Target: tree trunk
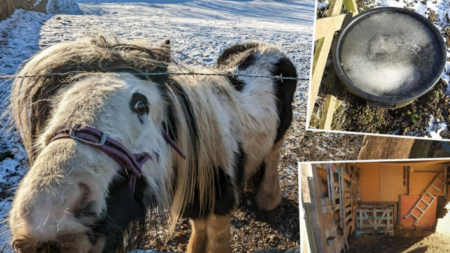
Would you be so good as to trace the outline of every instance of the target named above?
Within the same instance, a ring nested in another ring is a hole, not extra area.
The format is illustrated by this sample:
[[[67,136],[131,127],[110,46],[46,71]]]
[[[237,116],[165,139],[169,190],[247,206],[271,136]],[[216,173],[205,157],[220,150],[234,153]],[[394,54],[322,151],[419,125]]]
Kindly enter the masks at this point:
[[[378,136],[365,136],[363,142],[362,147],[359,154],[358,160],[398,159],[408,159],[415,140],[408,138],[382,137]]]

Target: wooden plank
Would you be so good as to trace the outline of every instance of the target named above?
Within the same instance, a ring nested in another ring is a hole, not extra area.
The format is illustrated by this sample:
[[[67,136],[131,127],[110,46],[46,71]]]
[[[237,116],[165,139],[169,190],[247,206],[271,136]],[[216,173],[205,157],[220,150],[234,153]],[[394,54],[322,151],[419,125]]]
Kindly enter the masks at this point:
[[[352,228],[352,227],[353,226],[348,226],[346,230],[345,231],[347,238],[350,233]]]
[[[443,180],[445,184],[444,190],[443,192],[446,199],[447,199],[447,194],[446,196],[447,191],[447,187],[448,181],[447,183],[448,177],[448,164],[446,164],[444,168],[444,175]]]
[[[327,164],[326,168],[327,172],[327,180],[328,192],[328,196],[330,196],[330,201],[332,209],[334,210],[335,204],[336,203],[335,201],[336,197],[334,191],[334,189],[336,182],[334,182],[333,172],[330,168],[330,164]]]
[[[306,208],[305,203],[303,198],[303,194],[299,194],[299,202],[301,206],[300,210],[300,238],[301,250],[299,250],[303,253],[308,253],[315,252],[315,246],[316,245],[312,244],[313,247],[310,247],[310,241],[312,238],[308,235],[313,232],[312,231],[308,209]],[[306,184],[307,185],[302,184],[302,187],[306,187],[309,189],[308,185]],[[302,177],[301,179],[306,181],[307,179]],[[301,170],[303,167],[302,165]],[[309,197],[309,192],[308,195]]]
[[[335,16],[322,18],[316,20],[315,35],[315,40],[321,39],[322,38],[326,36],[330,36],[333,37],[334,33],[339,30],[341,29],[343,23],[346,16],[346,14],[343,14]]]
[[[347,225],[348,224],[348,220],[352,219],[351,218],[351,215],[350,215],[346,217],[345,218],[345,224]]]
[[[312,231],[314,238],[314,242],[317,252],[326,252],[327,247],[325,235],[322,222],[322,215],[321,208],[318,204],[320,203],[320,197],[322,197],[317,194],[320,193],[320,179],[317,172],[317,166],[314,164],[307,164],[311,166],[312,174],[312,178],[308,178],[308,182],[311,199],[311,203],[307,206],[310,211],[310,223],[312,227]]]
[[[347,172],[345,170],[341,170],[342,176],[343,174],[343,179],[344,179],[349,182],[351,182],[351,179]],[[347,185],[345,184],[344,184],[345,186]]]
[[[310,118],[312,114],[319,89],[325,67],[329,52],[332,44],[333,34],[326,35],[328,36],[320,38],[317,44],[313,59],[313,63],[312,78],[310,83],[311,87],[310,86],[309,101],[309,116],[308,121],[306,126],[308,127],[309,125]],[[319,18],[316,22],[320,20]]]
[[[344,0],[344,5],[346,10],[349,12],[354,13],[352,14],[357,15],[359,13],[358,10],[357,5],[355,0]]]
[[[358,229],[371,228],[373,229],[375,227],[372,225],[366,224],[362,224],[364,225],[358,226]],[[386,228],[388,227],[387,224],[378,224],[377,226],[377,230],[379,228]]]
[[[310,177],[312,176],[311,172],[312,173],[310,164],[304,163],[303,162],[300,166],[301,180],[301,189],[303,201],[306,203],[311,203],[311,201],[308,184],[308,177]]]
[[[322,113],[320,117],[321,117],[319,121],[319,129],[330,130],[331,130],[331,126],[333,119],[334,113],[336,109],[337,101],[336,95],[338,94],[337,87],[339,87],[339,78],[338,78],[334,69],[333,68],[330,74],[330,82],[328,85],[327,92],[324,105],[322,109]]]
[[[329,8],[327,12],[327,17],[331,17],[334,16],[339,15],[342,8],[343,0],[330,0],[329,3]]]
[[[340,167],[338,168],[339,182],[339,186],[340,200],[341,210],[345,210],[344,208],[343,193],[344,183],[345,185],[343,169],[344,168]],[[342,228],[345,232],[346,225],[345,218],[345,214],[342,214],[341,212],[341,222]],[[347,248],[349,247],[347,239],[347,237],[344,232],[344,238],[345,244],[347,247]],[[345,251],[345,246],[344,249]]]

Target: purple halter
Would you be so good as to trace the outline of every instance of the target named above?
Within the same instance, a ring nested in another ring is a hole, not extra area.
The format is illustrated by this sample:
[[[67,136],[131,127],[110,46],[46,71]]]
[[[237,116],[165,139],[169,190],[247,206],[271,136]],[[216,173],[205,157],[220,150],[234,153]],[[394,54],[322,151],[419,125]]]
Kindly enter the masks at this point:
[[[129,177],[129,185],[131,188],[134,195],[136,179],[142,177],[141,167],[147,160],[152,159],[151,155],[145,152],[140,154],[133,154],[124,146],[118,142],[106,136],[106,134],[95,128],[87,125],[76,124],[71,128],[64,128],[57,131],[50,142],[56,141],[57,140],[70,138],[91,146],[96,147],[110,157],[125,169],[125,171]],[[163,129],[162,134],[167,143],[172,146],[183,159],[186,159],[186,157],[177,145]],[[154,153],[159,162],[159,154],[155,152]]]

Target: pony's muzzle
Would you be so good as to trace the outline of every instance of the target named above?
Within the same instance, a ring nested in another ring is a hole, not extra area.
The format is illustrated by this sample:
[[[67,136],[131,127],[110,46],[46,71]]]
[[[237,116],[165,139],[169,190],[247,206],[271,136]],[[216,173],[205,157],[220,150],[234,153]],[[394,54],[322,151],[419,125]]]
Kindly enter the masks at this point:
[[[12,243],[12,247],[15,253],[101,253],[104,245],[104,240],[98,240],[95,242],[89,241],[89,236],[86,232],[85,234],[81,233],[81,234],[61,236],[61,237],[55,240],[51,241],[37,241],[30,238],[23,237],[23,238],[14,240]]]

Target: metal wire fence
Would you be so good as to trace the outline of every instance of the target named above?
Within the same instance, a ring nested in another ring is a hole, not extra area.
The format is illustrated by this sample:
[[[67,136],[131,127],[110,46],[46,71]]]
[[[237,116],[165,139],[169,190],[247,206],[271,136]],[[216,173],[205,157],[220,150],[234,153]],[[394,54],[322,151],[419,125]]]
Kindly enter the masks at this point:
[[[132,73],[133,75],[144,76],[148,76],[148,77],[152,76],[175,75],[180,75],[203,76],[212,76],[235,77],[241,77],[262,78],[266,78],[279,80],[283,81],[284,80],[289,80],[308,81],[310,77],[283,77],[282,74],[273,76],[267,75],[261,75],[239,74],[232,74],[210,73],[183,72],[164,72],[158,73],[141,72],[137,73]],[[46,77],[63,76],[67,76],[83,74],[88,75],[95,75],[104,74],[108,72],[93,72],[75,71],[70,72],[60,73],[52,73],[37,75],[0,75],[0,80],[16,79],[21,78],[31,78]]]

